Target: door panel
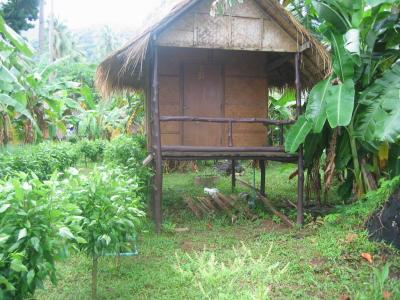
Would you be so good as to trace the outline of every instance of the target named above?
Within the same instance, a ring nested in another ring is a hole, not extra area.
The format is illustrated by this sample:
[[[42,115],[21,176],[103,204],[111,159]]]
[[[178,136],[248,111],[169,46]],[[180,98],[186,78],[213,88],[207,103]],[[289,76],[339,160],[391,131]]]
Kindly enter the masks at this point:
[[[223,86],[222,67],[219,65],[197,64],[184,64],[184,116],[207,117],[223,117]],[[193,122],[184,122],[184,137],[183,139],[184,145],[193,146],[220,146],[222,143],[222,124],[215,123]]]

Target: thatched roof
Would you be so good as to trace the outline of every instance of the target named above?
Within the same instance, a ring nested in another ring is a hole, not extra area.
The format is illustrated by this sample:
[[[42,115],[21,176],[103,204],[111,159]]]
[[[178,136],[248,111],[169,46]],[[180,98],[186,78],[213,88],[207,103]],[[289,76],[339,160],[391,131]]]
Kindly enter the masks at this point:
[[[144,69],[149,57],[149,49],[152,36],[167,26],[174,20],[202,0],[173,0],[162,6],[149,19],[149,20],[132,40],[122,48],[108,56],[98,67],[96,77],[96,86],[104,97],[118,91],[141,89],[144,87]],[[297,19],[275,0],[255,0],[261,8],[263,8],[267,14],[297,42],[299,47],[308,41],[310,47],[304,52],[302,69],[303,87],[306,89],[310,88],[317,82],[326,77],[331,72],[331,62],[329,54],[323,46],[301,25]],[[286,79],[284,74],[293,69],[293,62],[288,62],[274,72],[269,82],[270,86],[281,88],[285,86],[294,84],[292,76]],[[270,53],[273,55],[279,55],[279,53]]]

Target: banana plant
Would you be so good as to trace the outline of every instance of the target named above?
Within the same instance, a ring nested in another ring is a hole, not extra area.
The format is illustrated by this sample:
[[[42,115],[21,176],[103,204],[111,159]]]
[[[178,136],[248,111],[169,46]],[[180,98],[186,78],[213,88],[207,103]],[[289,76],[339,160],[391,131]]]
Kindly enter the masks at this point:
[[[25,88],[21,82],[20,68],[29,64],[29,57],[33,55],[34,51],[31,46],[5,23],[4,19],[0,15],[0,103],[0,123],[2,126],[1,143],[7,142],[10,139],[9,132],[14,130],[12,122],[17,118],[22,117],[28,120],[37,128],[36,123],[31,113],[28,109],[26,99],[24,96],[25,92]]]
[[[333,67],[332,74],[313,88],[308,96],[305,115],[287,133],[285,146],[287,151],[294,153],[309,135],[320,134],[326,128],[325,134],[332,134],[334,129],[339,128],[336,149],[336,164],[347,170],[350,177],[354,178],[358,195],[362,194],[373,186],[370,182],[372,177],[368,174],[366,163],[371,157],[376,156],[381,143],[394,143],[399,140],[400,132],[400,69],[399,65],[400,51],[398,46],[400,39],[399,10],[400,0],[358,0],[354,1],[342,0],[320,0],[309,3],[308,11],[318,25],[318,30],[331,48]],[[327,143],[325,149],[329,148]]]

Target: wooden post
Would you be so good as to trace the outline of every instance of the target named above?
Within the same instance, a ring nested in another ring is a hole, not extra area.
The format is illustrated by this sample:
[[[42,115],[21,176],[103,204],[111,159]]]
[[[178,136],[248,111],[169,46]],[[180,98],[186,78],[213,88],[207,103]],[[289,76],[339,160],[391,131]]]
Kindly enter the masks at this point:
[[[152,96],[151,101],[151,114],[152,136],[152,148],[155,166],[155,172],[153,184],[153,194],[152,194],[154,206],[154,215],[156,231],[159,234],[161,230],[162,218],[162,181],[163,177],[162,170],[161,144],[160,127],[159,113],[158,84],[158,50],[155,41],[157,36],[153,36],[152,46],[153,62],[152,78],[151,91]]]
[[[304,172],[303,151],[303,147],[300,145],[298,153],[298,179],[297,212],[297,225],[303,225],[304,221],[303,193],[304,187]],[[302,112],[301,105],[301,82],[300,67],[301,61],[300,52],[297,52],[295,56],[295,74],[296,96],[296,114],[298,119]]]
[[[232,127],[233,127],[232,125],[232,121],[229,122],[228,133],[228,145],[229,147],[233,147],[233,135],[232,130],[233,132]]]
[[[236,175],[235,168],[236,162],[237,161],[233,160],[230,162],[232,163],[231,166],[231,180],[232,188],[232,192],[234,192],[236,185]]]
[[[259,163],[261,174],[260,191],[263,196],[265,196],[265,160],[260,160]]]

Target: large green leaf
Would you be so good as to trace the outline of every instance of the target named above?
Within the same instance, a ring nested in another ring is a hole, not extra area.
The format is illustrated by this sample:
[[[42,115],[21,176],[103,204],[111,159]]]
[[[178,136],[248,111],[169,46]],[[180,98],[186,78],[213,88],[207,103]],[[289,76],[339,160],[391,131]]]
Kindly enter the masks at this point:
[[[377,79],[374,83],[364,90],[360,97],[359,103],[361,104],[361,113],[355,125],[355,133],[357,137],[365,141],[382,140],[391,141],[395,140],[400,129],[400,122],[398,116],[400,105],[400,62],[394,65],[391,69],[386,70],[381,78]]]
[[[399,106],[396,110],[389,113],[383,122],[378,124],[377,129],[375,136],[378,140],[383,141],[387,141],[391,143],[393,143],[400,139],[400,103]]]
[[[354,107],[354,102],[355,92],[354,83],[351,79],[337,85],[333,85],[329,86],[327,93],[326,100],[327,107],[326,105],[327,118],[329,123],[332,128],[339,126],[346,126],[350,123]]]
[[[48,80],[50,75],[55,73],[59,67],[66,63],[70,60],[70,56],[65,56],[65,57],[58,59],[51,63],[47,65],[46,66],[42,71],[41,69],[40,75],[41,79],[45,81]]]
[[[397,1],[399,0],[366,0],[366,3],[372,7],[373,7],[383,4],[392,4],[396,2]]]
[[[303,146],[304,154],[304,167],[307,168],[311,167],[314,163],[315,159],[320,158],[323,152],[326,147],[327,141],[327,135],[328,135],[326,131],[318,133],[309,133],[306,138],[304,142],[304,148]]]
[[[23,90],[24,89],[22,85],[20,84],[18,80],[12,72],[0,62],[0,79],[3,83],[4,82],[15,85],[13,86],[14,88],[16,87],[21,90]]]
[[[347,131],[343,130],[342,132],[337,138],[336,154],[335,161],[335,166],[337,170],[344,170],[348,164],[351,159],[351,155],[350,138]]]
[[[313,123],[309,121],[304,117],[306,116],[301,116],[294,125],[293,124],[287,133],[285,139],[285,150],[290,153],[295,153],[299,147],[305,140],[307,136],[310,132],[313,126]]]
[[[333,4],[331,0],[329,3],[327,3],[323,1],[312,1],[313,5],[317,12],[319,17],[327,22],[339,32],[341,33],[345,33],[348,29],[349,27],[349,23],[346,19]]]
[[[94,96],[92,90],[87,86],[85,85],[81,87],[80,91],[82,96],[83,96],[85,104],[86,104],[88,109],[93,110],[97,107],[96,106],[94,100]]]
[[[308,97],[308,101],[305,115],[308,120],[314,123],[313,129],[313,133],[317,133],[321,132],[326,120],[326,99],[327,91],[330,85],[331,77],[330,77],[318,83],[311,91]]]
[[[3,105],[7,107],[11,107],[17,112],[22,115],[23,115],[29,119],[37,130],[40,131],[38,127],[36,122],[30,113],[24,105],[13,98],[5,94],[0,94],[0,105]]]
[[[345,50],[344,36],[340,35],[336,35],[332,32],[330,41],[332,46],[333,52],[333,68],[335,73],[343,82],[347,80],[352,78],[354,73],[354,63],[352,59],[350,54]]]
[[[30,56],[32,56],[35,52],[33,47],[18,34],[11,28],[6,24],[2,16],[0,14],[0,33],[4,34],[7,40],[8,40],[20,51],[25,55]]]
[[[280,106],[284,106],[288,104],[290,102],[296,101],[296,97],[295,90],[291,89],[286,89],[283,94],[279,99],[277,99],[275,104]]]

